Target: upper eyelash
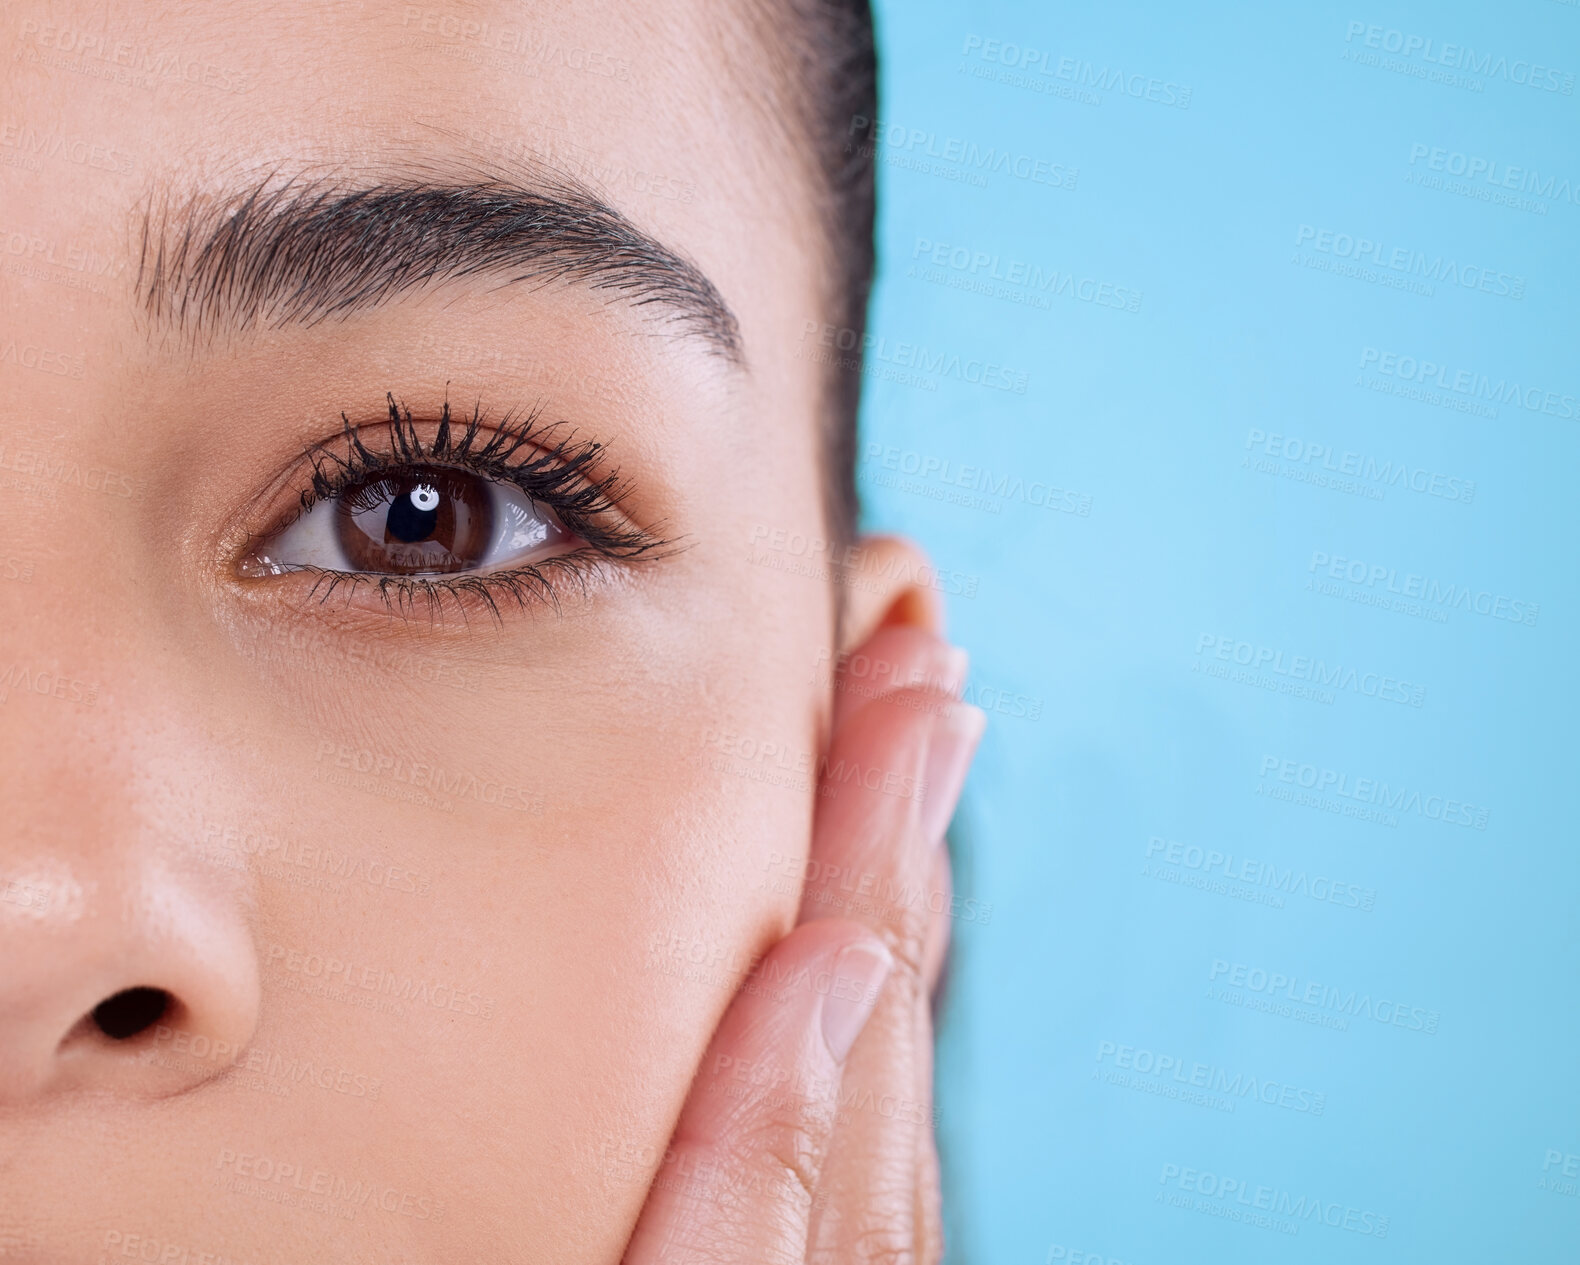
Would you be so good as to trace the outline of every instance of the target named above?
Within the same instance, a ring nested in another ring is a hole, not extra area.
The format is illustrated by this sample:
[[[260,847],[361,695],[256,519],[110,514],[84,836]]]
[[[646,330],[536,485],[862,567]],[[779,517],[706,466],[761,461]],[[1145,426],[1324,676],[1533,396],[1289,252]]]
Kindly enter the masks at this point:
[[[458,435],[448,400],[443,403],[434,439],[424,444],[410,409],[402,409],[387,392],[387,420],[393,451],[387,454],[367,447],[360,432],[342,412],[343,431],[336,441],[313,443],[304,454],[312,464],[311,484],[299,497],[303,513],[322,500],[332,499],[354,484],[419,465],[452,465],[511,483],[531,498],[552,508],[566,526],[598,551],[614,558],[634,558],[668,543],[647,529],[608,521],[631,489],[615,470],[594,478],[590,471],[603,453],[602,443],[554,437],[564,423],[540,424],[541,412],[537,407],[522,415],[508,411],[481,444],[484,416],[478,403]],[[339,455],[329,445],[344,442],[347,455]],[[513,458],[524,448],[534,455],[517,462]]]
[[[598,476],[594,469],[605,448],[595,441],[578,441],[572,433],[557,438],[564,423],[541,424],[541,409],[506,413],[486,434],[480,401],[465,421],[455,420],[445,399],[432,441],[424,442],[412,413],[387,392],[389,453],[368,447],[359,428],[342,412],[342,433],[333,440],[313,444],[303,453],[313,467],[309,486],[300,493],[300,513],[378,475],[430,464],[458,467],[511,484],[554,511],[564,525],[589,546],[544,561],[489,572],[438,577],[384,575],[304,566],[297,569],[318,574],[312,593],[324,585],[323,600],[344,583],[354,587],[372,583],[387,607],[404,611],[421,600],[436,615],[447,597],[461,606],[466,595],[481,601],[497,621],[501,617],[496,599],[501,594],[523,608],[533,599],[558,607],[558,592],[548,573],[561,572],[586,586],[587,573],[600,560],[629,560],[652,555],[671,543],[651,529],[612,520],[631,487],[614,469]],[[515,460],[524,447],[531,455]]]

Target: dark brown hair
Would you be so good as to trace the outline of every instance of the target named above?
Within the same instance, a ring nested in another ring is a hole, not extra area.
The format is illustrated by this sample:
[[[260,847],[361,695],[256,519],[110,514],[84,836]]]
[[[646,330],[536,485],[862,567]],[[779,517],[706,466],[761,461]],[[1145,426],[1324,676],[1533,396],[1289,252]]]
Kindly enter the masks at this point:
[[[838,368],[830,368],[824,442],[827,508],[834,539],[846,542],[854,537],[860,510],[855,481],[858,417],[862,378],[860,359],[875,261],[876,192],[874,163],[878,91],[876,46],[869,0],[822,0],[814,5],[827,55],[822,64],[826,80],[814,86],[814,101],[820,105],[818,122],[819,152],[823,159],[829,200],[825,230],[832,245],[837,277],[835,325],[850,330],[856,349]]]
[[[771,56],[786,77],[799,150],[807,154],[828,271],[825,290],[829,321],[839,330],[839,352],[826,368],[821,423],[825,511],[832,540],[839,545],[855,539],[860,507],[855,481],[858,415],[862,381],[861,351],[875,263],[874,236],[876,197],[874,162],[879,74],[870,0],[776,0],[766,6],[773,14],[763,36],[771,41]]]

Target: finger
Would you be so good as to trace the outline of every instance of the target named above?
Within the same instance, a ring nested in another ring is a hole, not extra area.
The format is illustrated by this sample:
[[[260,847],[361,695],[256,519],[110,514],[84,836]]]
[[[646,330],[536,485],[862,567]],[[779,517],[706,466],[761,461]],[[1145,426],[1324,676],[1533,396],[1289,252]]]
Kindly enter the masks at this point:
[[[805,1265],[810,1216],[834,1124],[843,1065],[854,1040],[868,1020],[893,961],[880,940],[858,924],[823,919],[798,928],[772,949],[748,978],[715,1032],[624,1258],[626,1265]]]
[[[804,917],[829,909],[860,919],[885,939],[896,960],[895,972],[846,1067],[840,1122],[823,1172],[826,1196],[813,1211],[811,1260],[831,1263],[862,1259],[937,1259],[937,1190],[932,1174],[931,1041],[926,949],[935,921],[931,892],[946,825],[986,718],[976,709],[929,691],[901,690],[873,701],[849,716],[831,744],[814,836]]]
[[[925,995],[915,1011],[917,1063],[918,1101],[925,1105],[926,1121],[917,1140],[917,1163],[913,1191],[915,1224],[917,1231],[916,1261],[926,1263],[942,1261],[944,1247],[939,1162],[936,1138],[936,1115],[933,1092],[934,1049],[931,998]]]
[[[905,965],[919,969],[936,909],[948,910],[949,893],[936,885],[936,856],[986,719],[981,710],[930,690],[907,689],[890,692],[854,711],[836,731],[824,762],[799,920],[828,916],[856,918],[879,933]]]
[[[841,657],[836,681],[835,728],[863,703],[904,687],[958,698],[964,687],[969,663],[965,649],[951,645],[927,630],[907,624],[882,627],[855,651]],[[930,989],[935,987],[949,941],[949,910],[953,907],[947,850],[941,849],[934,863],[926,896],[934,914],[924,949],[926,978]],[[822,884],[820,908],[806,913],[838,913],[829,907],[832,885]],[[914,703],[932,703],[917,694]],[[817,855],[815,851],[811,862],[816,867]]]
[[[916,626],[893,625],[880,628],[856,649],[839,657],[835,685],[833,727],[836,732],[846,717],[862,705],[888,692],[904,688],[919,688],[957,697],[964,687],[969,664],[967,652]]]
[[[924,997],[932,994],[947,950],[952,889],[937,805],[954,801],[959,777],[951,785],[932,787],[934,810],[925,828],[918,813],[914,826],[923,839],[937,834],[941,846],[908,850],[898,833],[907,829],[905,806],[891,803],[888,830],[853,831],[851,823],[863,814],[859,806],[822,815],[812,855],[804,917],[830,912],[872,917],[876,926],[888,922],[901,952],[919,935],[922,990],[915,1003],[896,1007],[895,1023],[908,1014],[913,1030],[907,1039],[902,1033],[874,1058],[877,1078],[891,1078],[882,1096],[848,1083],[846,1116],[865,1112],[862,1122],[842,1126],[861,1135],[872,1130],[888,1105],[915,1123],[888,1122],[887,1159],[877,1159],[870,1139],[836,1133],[835,1154],[850,1157],[842,1166],[873,1177],[864,1188],[835,1176],[828,1184],[830,1197],[814,1213],[814,1244],[824,1259],[848,1260],[853,1242],[870,1247],[885,1239],[921,1261],[941,1259],[942,1234],[936,1145],[933,1138],[931,1025]],[[918,629],[884,628],[842,664],[835,715],[841,721],[883,689],[922,686],[922,691],[889,701],[907,710],[913,726],[940,709],[938,694],[956,695],[964,684],[966,656]],[[896,736],[876,712],[864,719],[870,735],[857,728],[838,737],[827,766],[837,798],[840,772],[849,767],[875,763],[899,767],[907,757],[903,749],[864,759],[864,744]],[[920,885],[907,881],[906,860],[927,866],[921,924],[903,917],[912,906],[903,893]],[[897,1181],[886,1199],[874,1200],[880,1169],[905,1174],[913,1174],[908,1197]],[[858,860],[857,849],[864,840],[876,845]],[[885,813],[866,808],[880,822]]]
[[[944,898],[934,909],[923,950],[922,973],[927,1002],[925,1013],[918,1012],[918,1101],[927,1104],[931,1125],[936,1125],[933,1088],[934,1052],[931,1023],[936,1015],[940,999],[939,985],[951,934],[952,879],[948,847],[941,846],[934,850],[933,886]],[[928,1128],[919,1143],[916,1198],[916,1216],[920,1241],[917,1256],[918,1261],[942,1260],[944,1246],[941,1207],[940,1165],[934,1128]]]

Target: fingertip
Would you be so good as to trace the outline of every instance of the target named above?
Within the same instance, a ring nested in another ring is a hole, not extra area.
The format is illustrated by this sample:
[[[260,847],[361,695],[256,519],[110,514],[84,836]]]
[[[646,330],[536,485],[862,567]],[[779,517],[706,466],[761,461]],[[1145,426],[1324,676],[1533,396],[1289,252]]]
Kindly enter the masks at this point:
[[[957,699],[964,691],[969,671],[969,652],[925,628],[913,626],[884,626],[854,648],[840,654],[835,679],[835,729],[843,719],[864,704],[901,689],[921,689]]]
[[[987,723],[986,712],[973,704],[957,703],[940,711],[930,732],[925,764],[921,825],[924,837],[931,843],[942,845],[948,824],[953,815],[968,772]]]

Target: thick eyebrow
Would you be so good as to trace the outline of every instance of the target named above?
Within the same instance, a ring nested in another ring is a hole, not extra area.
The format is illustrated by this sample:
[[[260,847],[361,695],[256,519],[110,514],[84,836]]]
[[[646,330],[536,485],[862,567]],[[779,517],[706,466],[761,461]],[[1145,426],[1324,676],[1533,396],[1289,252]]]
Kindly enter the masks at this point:
[[[716,287],[696,265],[642,231],[585,187],[567,178],[533,187],[492,179],[454,183],[390,180],[359,187],[324,180],[267,178],[253,188],[176,199],[151,195],[143,209],[137,297],[156,325],[195,337],[225,329],[313,324],[385,303],[431,284],[488,275],[508,283],[575,283],[614,294],[639,310],[647,309],[703,340],[735,366],[745,363],[738,322]]]

